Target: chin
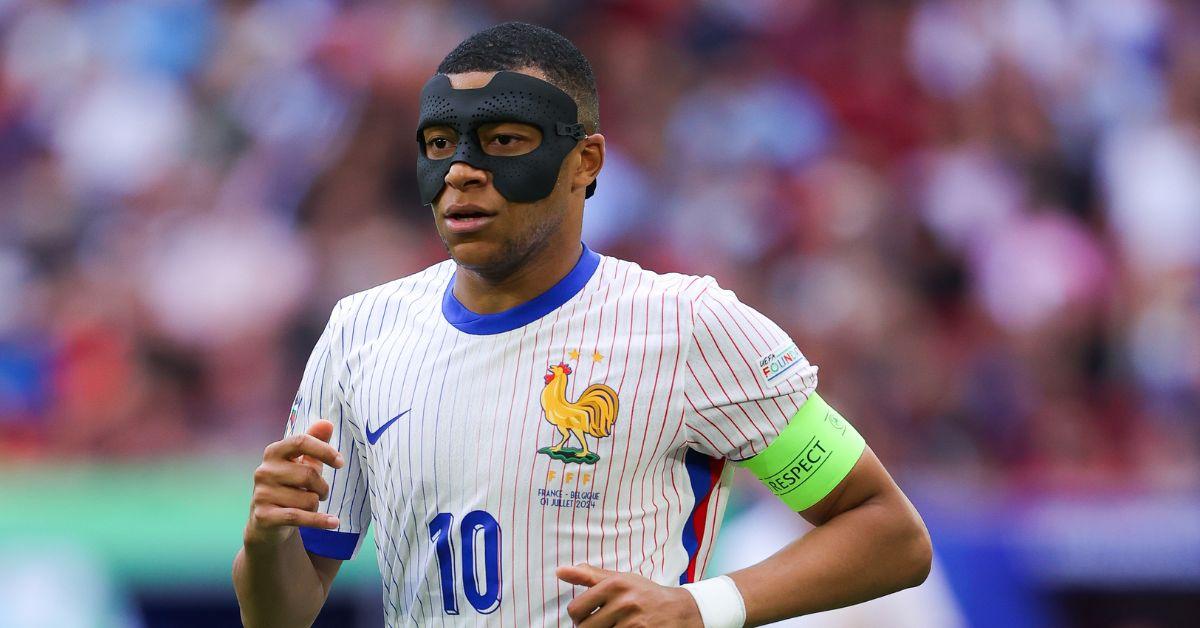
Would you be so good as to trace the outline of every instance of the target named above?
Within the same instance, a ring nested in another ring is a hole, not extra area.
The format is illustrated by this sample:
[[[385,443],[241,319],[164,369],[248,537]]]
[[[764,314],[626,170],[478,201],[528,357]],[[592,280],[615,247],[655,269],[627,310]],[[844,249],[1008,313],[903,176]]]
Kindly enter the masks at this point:
[[[458,265],[474,270],[481,271],[506,265],[508,261],[506,248],[500,243],[484,240],[469,240],[457,242],[447,242],[447,248],[451,256]]]

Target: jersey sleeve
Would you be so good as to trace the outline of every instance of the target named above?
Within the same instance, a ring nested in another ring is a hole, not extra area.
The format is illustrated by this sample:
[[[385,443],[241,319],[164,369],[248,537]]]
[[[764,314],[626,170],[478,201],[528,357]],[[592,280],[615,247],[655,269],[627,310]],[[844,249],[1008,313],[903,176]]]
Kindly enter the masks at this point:
[[[693,329],[685,366],[685,424],[691,448],[711,457],[742,461],[762,452],[787,426],[791,418],[813,393],[817,383],[817,367],[809,363],[788,335],[776,324],[754,309],[740,302],[732,292],[721,288],[708,276],[699,283],[692,310]]]
[[[324,419],[333,423],[334,429],[330,442],[342,455],[346,462],[340,470],[325,464],[322,475],[330,488],[329,497],[320,503],[319,511],[337,516],[341,526],[336,530],[299,527],[304,547],[313,554],[344,560],[353,558],[357,553],[371,520],[368,486],[357,444],[350,430],[355,421],[341,382],[347,333],[343,319],[347,307],[340,301],[309,357],[289,416],[286,434],[304,433],[315,420]]]

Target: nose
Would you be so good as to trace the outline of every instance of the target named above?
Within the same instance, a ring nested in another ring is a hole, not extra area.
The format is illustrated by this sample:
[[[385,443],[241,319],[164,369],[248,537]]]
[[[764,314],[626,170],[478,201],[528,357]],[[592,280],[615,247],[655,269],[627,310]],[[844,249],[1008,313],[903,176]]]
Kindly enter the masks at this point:
[[[487,185],[488,172],[470,165],[465,162],[459,161],[451,164],[450,168],[444,179],[446,184],[460,191],[464,191],[473,187],[482,187]]]

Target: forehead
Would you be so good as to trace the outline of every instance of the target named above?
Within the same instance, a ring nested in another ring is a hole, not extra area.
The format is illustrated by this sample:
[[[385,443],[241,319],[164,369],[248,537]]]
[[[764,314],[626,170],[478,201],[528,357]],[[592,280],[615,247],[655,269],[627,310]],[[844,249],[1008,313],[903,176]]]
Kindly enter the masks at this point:
[[[470,71],[472,72],[454,73],[446,75],[454,89],[475,89],[487,85],[497,72],[495,71]],[[543,80],[547,80],[547,76],[537,68],[518,68],[510,71],[531,76]]]
[[[511,71],[476,71],[433,75],[422,89],[418,126],[418,134],[424,129],[440,126],[448,126],[464,130],[478,128],[480,124],[500,122],[519,122],[537,126],[545,134],[554,133],[557,124],[573,124],[577,122],[577,109],[572,97],[548,81],[540,70],[530,68]]]

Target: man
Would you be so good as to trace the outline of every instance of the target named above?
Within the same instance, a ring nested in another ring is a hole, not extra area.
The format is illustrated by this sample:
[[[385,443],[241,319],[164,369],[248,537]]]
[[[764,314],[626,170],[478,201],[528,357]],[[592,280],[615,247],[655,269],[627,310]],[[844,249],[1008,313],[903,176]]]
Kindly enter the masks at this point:
[[[751,626],[859,602],[921,583],[930,569],[931,544],[919,516],[857,433],[815,393],[816,371],[780,328],[705,277],[658,275],[629,262],[596,254],[580,243],[584,199],[594,191],[605,153],[591,68],[571,42],[541,27],[510,22],[475,34],[452,51],[423,90],[417,135],[419,188],[452,259],[412,275],[340,300],[307,365],[285,439],[268,446],[257,471],[250,517],[233,574],[247,627],[309,625],[320,611],[341,561],[354,556],[370,523],[374,525],[388,625]],[[748,468],[817,528],[766,561],[725,577],[700,580],[726,504],[734,464]]]

